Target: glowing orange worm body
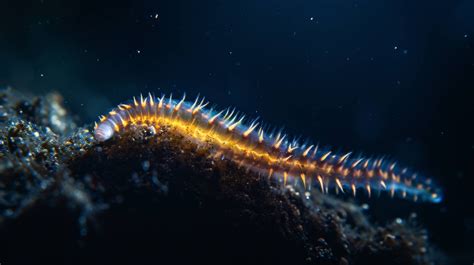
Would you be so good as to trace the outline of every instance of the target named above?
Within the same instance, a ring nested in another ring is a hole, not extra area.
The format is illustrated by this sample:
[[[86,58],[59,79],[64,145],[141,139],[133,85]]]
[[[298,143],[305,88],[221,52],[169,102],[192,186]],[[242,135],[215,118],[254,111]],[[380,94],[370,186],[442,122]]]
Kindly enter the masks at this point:
[[[405,169],[401,169],[393,163],[379,159],[372,159],[359,157],[351,158],[349,153],[341,155],[335,154],[329,150],[323,150],[314,145],[304,144],[300,145],[296,140],[290,142],[282,132],[267,134],[255,119],[248,125],[244,124],[245,117],[234,110],[229,109],[218,111],[206,108],[209,103],[199,97],[193,102],[187,102],[184,97],[180,100],[173,100],[172,96],[157,98],[150,95],[144,99],[141,95],[139,102],[134,98],[131,104],[120,104],[107,115],[100,117],[100,123],[95,125],[95,138],[99,141],[105,141],[111,138],[114,134],[126,129],[131,125],[159,126],[168,125],[197,141],[210,141],[220,148],[216,155],[224,155],[237,163],[245,165],[253,171],[270,176],[280,177],[285,184],[290,181],[307,189],[317,185],[323,193],[327,193],[330,186],[341,192],[350,191],[355,196],[357,189],[363,189],[370,195],[373,190],[387,190],[392,197],[396,194],[404,198],[437,203],[442,200],[441,190],[434,185],[430,179],[421,178]]]

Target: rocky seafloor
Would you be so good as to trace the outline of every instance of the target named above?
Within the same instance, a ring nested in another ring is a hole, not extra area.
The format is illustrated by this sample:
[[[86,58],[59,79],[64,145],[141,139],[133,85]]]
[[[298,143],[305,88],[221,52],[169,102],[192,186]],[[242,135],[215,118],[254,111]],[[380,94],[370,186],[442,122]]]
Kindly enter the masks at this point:
[[[163,127],[153,131],[146,128],[135,128],[107,142],[99,143],[94,140],[91,125],[79,127],[63,105],[61,95],[54,93],[38,97],[21,95],[12,89],[0,90],[0,264],[43,264],[126,263],[284,264],[438,264],[425,231],[407,220],[394,220],[383,225],[375,225],[368,218],[361,207],[348,201],[315,192],[310,199],[267,178],[250,173],[227,160],[215,160],[210,155],[214,147],[210,144],[197,144],[170,128]]]

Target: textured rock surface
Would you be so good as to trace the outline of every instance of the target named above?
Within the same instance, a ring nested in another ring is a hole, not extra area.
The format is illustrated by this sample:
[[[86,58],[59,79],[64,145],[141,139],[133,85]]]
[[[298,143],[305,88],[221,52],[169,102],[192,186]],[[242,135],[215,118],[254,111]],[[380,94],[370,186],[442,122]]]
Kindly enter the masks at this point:
[[[329,264],[433,264],[433,256],[424,231],[413,227],[408,220],[398,220],[379,227],[371,224],[360,207],[348,202],[314,192],[310,199],[294,190],[280,188],[280,184],[261,176],[249,173],[227,160],[216,160],[211,157],[214,146],[208,144],[198,145],[169,128],[135,128],[105,143],[95,143],[89,128],[78,128],[62,106],[61,96],[53,93],[44,97],[24,98],[9,89],[0,92],[0,257],[2,264],[31,263],[82,263],[141,262],[146,263],[181,262],[200,263]]]

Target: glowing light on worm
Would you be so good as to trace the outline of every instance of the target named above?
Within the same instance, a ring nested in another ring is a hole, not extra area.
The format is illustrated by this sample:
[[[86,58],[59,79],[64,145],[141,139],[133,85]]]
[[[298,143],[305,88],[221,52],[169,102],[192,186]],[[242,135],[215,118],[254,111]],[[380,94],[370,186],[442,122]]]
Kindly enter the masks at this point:
[[[247,125],[245,116],[240,114],[234,110],[227,109],[219,111],[207,107],[209,103],[203,98],[198,97],[192,102],[185,101],[185,95],[179,100],[174,100],[172,96],[156,98],[150,94],[145,99],[141,95],[138,101],[135,97],[130,104],[120,104],[107,115],[99,117],[100,121],[95,127],[95,137],[97,141],[105,141],[111,138],[116,134],[132,125],[153,127],[170,126],[196,141],[213,143],[218,147],[215,156],[220,157],[224,156],[234,161],[240,165],[244,165],[252,171],[272,177],[279,177],[285,183],[289,182],[309,190],[314,186],[326,194],[330,188],[335,188],[336,192],[351,192],[355,197],[357,189],[364,189],[369,196],[375,191],[387,191],[392,197],[396,195],[416,201],[423,201],[437,203],[442,200],[441,190],[429,179],[420,177],[407,169],[398,167],[395,162],[386,161],[382,158],[365,158],[357,156],[353,157],[351,153],[337,154],[314,145],[307,144],[301,144],[295,140],[289,141],[287,136],[281,132],[273,133],[266,132],[257,120],[250,121]]]

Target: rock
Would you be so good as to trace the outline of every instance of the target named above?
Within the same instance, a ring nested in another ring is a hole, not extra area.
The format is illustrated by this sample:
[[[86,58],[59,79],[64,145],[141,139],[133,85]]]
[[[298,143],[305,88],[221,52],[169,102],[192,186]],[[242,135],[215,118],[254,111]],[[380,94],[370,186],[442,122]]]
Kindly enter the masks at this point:
[[[213,264],[242,263],[291,264],[433,264],[432,249],[423,230],[410,226],[409,222],[395,222],[382,226],[371,224],[359,206],[315,191],[309,200],[305,195],[293,190],[284,188],[277,182],[249,172],[228,160],[214,160],[211,153],[216,147],[209,144],[198,144],[168,127],[152,128],[131,128],[124,133],[104,143],[97,143],[92,136],[90,125],[79,129],[62,105],[60,95],[55,94],[27,99],[19,97],[13,90],[1,91],[0,148],[0,214],[1,262],[5,264],[26,263],[110,263],[114,262],[155,263],[200,263]]]

